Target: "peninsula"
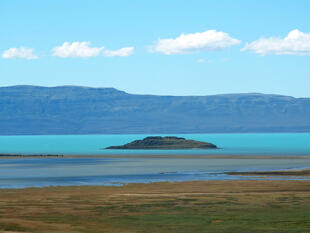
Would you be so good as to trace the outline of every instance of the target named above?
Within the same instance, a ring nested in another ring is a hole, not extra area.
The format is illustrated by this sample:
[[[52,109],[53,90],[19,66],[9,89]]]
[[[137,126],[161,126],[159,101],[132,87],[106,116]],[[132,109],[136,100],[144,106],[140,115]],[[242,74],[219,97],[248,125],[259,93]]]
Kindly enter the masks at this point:
[[[110,146],[104,149],[215,149],[218,147],[217,146],[211,143],[205,142],[200,141],[190,140],[184,138],[172,136],[160,137],[162,136],[151,136],[147,137],[142,140],[136,140],[127,144],[119,146]]]
[[[249,176],[310,176],[310,169],[302,169],[300,170],[296,170],[270,171],[256,171],[238,172],[227,172],[224,174],[230,175]]]

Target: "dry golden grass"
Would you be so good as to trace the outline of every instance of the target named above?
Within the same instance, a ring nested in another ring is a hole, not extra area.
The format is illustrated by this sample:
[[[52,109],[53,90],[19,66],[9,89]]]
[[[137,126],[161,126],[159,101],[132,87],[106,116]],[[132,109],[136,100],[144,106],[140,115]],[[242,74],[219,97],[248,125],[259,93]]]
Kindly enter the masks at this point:
[[[139,232],[168,233],[234,232],[310,232],[310,181],[210,181],[204,182],[197,182],[163,183],[141,184],[132,184],[121,187],[61,187],[35,188],[15,190],[0,190],[0,232],[38,232],[42,233],[49,232],[84,232],[95,233],[99,232],[114,233],[130,233]]]

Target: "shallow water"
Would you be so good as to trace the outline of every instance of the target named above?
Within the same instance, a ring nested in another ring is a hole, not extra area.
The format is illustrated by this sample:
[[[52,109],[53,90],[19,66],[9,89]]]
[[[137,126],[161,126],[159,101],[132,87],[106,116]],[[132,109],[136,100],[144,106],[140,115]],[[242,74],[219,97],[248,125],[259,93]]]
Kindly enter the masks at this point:
[[[270,170],[292,169],[310,167],[310,159],[201,159],[195,158],[189,159],[171,158],[137,158],[123,159],[115,158],[111,159],[105,158],[28,158],[24,159],[0,159],[0,188],[18,188],[33,187],[56,186],[87,185],[117,185],[125,183],[144,183],[151,182],[168,181],[211,180],[250,179],[259,179],[256,177],[246,177],[225,175],[224,172],[231,171]],[[283,177],[275,178],[273,179],[283,179]]]

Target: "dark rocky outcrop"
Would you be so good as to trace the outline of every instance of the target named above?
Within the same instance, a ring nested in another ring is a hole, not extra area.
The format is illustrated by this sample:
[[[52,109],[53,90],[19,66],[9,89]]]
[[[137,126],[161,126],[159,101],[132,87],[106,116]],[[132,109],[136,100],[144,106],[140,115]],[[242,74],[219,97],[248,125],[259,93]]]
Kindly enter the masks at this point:
[[[147,137],[142,140],[136,140],[127,144],[120,146],[112,146],[105,148],[108,149],[214,149],[218,148],[214,144],[200,141],[190,140],[185,139],[185,138],[170,136],[163,137],[159,136],[149,136],[151,137]]]

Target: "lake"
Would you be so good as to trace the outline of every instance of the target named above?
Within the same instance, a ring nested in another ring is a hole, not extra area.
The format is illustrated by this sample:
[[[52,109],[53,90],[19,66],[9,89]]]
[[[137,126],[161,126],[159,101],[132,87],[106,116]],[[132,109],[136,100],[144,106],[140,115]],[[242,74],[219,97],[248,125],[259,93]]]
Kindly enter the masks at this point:
[[[80,155],[115,154],[210,154],[239,155],[310,155],[310,133],[272,133],[268,134],[174,134],[173,136],[185,137],[187,139],[199,140],[213,143],[222,149],[216,150],[127,150],[104,150],[103,148],[113,145],[121,145],[137,139],[142,139],[148,135],[66,135],[36,136],[0,136],[0,153],[25,154],[57,154]],[[172,136],[167,134],[167,136]]]
[[[214,143],[222,149],[214,150],[133,150],[128,151],[122,150],[103,150],[102,148],[112,145],[120,145],[136,139],[141,139],[149,135],[80,135],[38,136],[0,136],[0,153],[25,154],[53,154],[80,155],[80,157],[70,158],[30,158],[0,159],[0,188],[17,188],[74,185],[120,185],[126,183],[140,183],[166,181],[215,180],[246,179],[262,179],[258,177],[229,176],[224,172],[234,171],[274,170],[310,168],[310,134],[304,134],[201,134],[175,135],[186,138],[205,141]],[[99,155],[116,154],[128,155],[128,158],[86,158],[81,155]],[[146,157],[154,154],[183,154],[183,158],[162,158]],[[207,155],[231,155],[231,158],[214,158]],[[239,158],[235,155],[242,155],[257,156],[245,159]],[[300,155],[304,158],[293,159],[288,155]],[[130,157],[135,154],[144,154],[144,157]],[[272,177],[268,179],[288,179],[284,177]],[[207,157],[192,157],[196,154],[204,155]],[[263,156],[272,154],[273,158],[267,158]]]

